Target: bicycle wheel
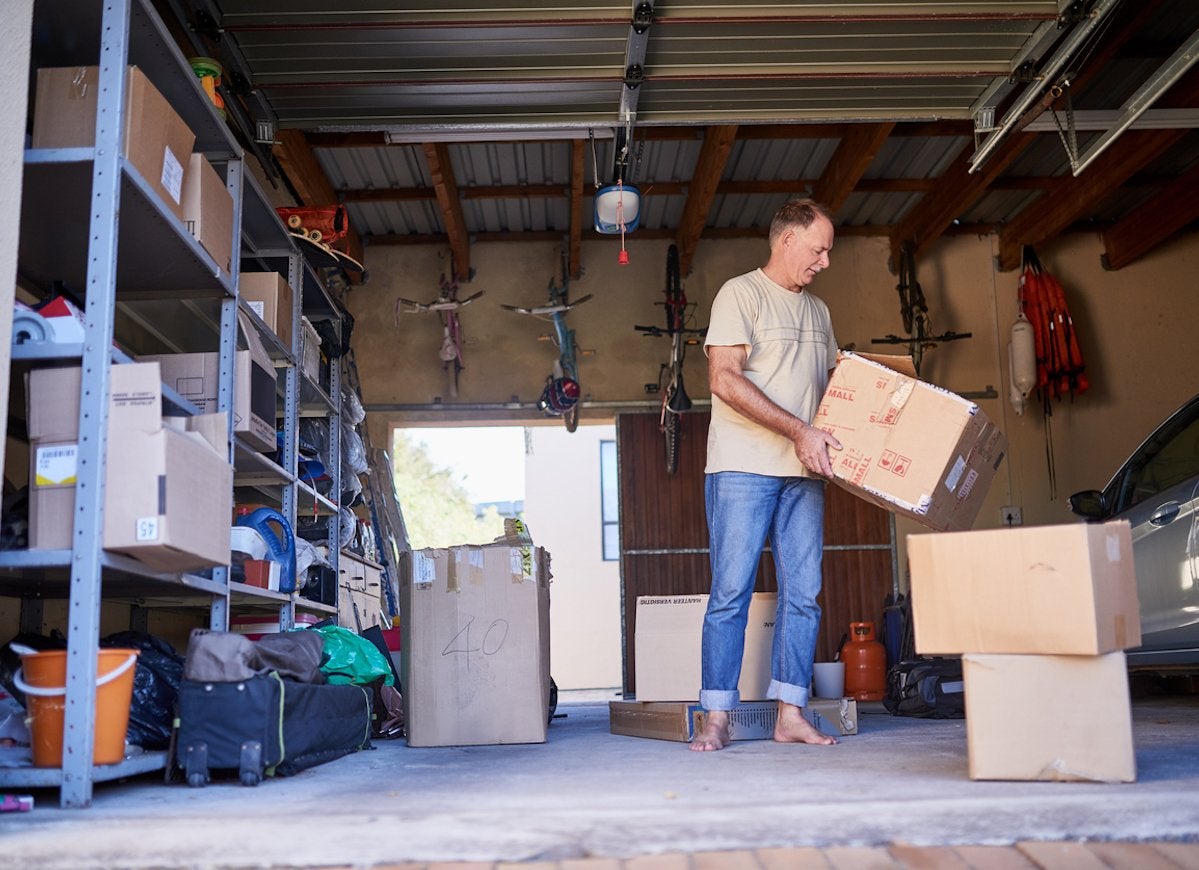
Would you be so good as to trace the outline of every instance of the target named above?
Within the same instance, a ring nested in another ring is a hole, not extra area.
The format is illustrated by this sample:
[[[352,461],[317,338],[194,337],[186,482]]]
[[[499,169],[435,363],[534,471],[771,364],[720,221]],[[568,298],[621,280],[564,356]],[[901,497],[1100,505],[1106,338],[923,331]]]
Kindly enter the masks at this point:
[[[681,424],[680,415],[667,410],[662,421],[662,431],[664,440],[666,471],[669,476],[675,474],[678,468],[681,434]]]
[[[666,266],[665,304],[667,331],[673,333],[683,328],[685,315],[684,309],[685,303],[683,297],[679,268],[679,259],[677,247],[673,244],[668,247]]]

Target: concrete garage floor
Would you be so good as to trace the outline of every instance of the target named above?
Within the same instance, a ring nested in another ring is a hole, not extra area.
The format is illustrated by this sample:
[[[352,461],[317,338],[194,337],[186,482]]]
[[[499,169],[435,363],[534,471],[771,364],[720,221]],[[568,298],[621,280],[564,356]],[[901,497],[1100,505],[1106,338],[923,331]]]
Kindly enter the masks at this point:
[[[605,698],[564,696],[545,745],[409,749],[403,740],[376,741],[375,748],[252,789],[224,779],[199,789],[162,783],[161,775],[97,785],[91,809],[60,810],[56,791],[38,791],[35,811],[0,815],[0,868],[371,867],[444,862],[547,862],[560,868],[813,867],[1199,867],[1199,696],[1136,698],[1133,707],[1138,781],[1133,784],[970,782],[964,722],[894,718],[873,702],[859,705],[859,733],[827,749],[744,740],[719,753],[691,753],[683,743],[610,735]]]

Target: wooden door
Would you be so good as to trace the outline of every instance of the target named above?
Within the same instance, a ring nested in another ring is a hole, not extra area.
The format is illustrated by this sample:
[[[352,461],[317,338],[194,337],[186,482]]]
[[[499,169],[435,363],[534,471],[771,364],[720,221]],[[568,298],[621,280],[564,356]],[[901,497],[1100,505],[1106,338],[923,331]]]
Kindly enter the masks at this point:
[[[711,590],[704,498],[704,472],[709,412],[692,412],[684,416],[678,472],[666,474],[663,443],[656,414],[620,414],[616,422],[619,480],[624,694],[635,694],[634,648],[636,603],[639,596],[705,594]],[[893,519],[889,513],[831,484],[826,488],[821,629],[817,643],[816,660],[831,660],[851,621],[871,620],[880,631],[885,597],[895,589],[897,574]],[[768,548],[761,559],[755,591],[777,592],[773,563]]]

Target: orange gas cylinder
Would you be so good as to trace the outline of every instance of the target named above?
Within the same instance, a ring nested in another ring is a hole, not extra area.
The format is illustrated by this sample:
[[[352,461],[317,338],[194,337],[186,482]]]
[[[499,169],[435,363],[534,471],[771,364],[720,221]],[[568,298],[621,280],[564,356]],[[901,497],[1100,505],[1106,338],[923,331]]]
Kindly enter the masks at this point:
[[[886,680],[885,650],[882,644],[875,640],[874,626],[873,622],[851,622],[849,639],[842,649],[841,657],[845,664],[844,690],[846,696],[861,701],[876,701],[884,698]]]

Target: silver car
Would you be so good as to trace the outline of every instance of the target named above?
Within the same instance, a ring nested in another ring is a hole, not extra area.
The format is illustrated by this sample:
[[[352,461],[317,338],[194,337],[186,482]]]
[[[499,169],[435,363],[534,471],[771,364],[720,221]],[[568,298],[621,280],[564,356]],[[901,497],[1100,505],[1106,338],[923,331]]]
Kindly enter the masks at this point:
[[[1199,396],[1195,396],[1167,419],[1128,458],[1102,491],[1090,490],[1073,494],[1068,501],[1071,511],[1089,520],[1127,519],[1131,525],[1142,625],[1142,646],[1128,652],[1129,664],[1199,664],[1199,461]]]

